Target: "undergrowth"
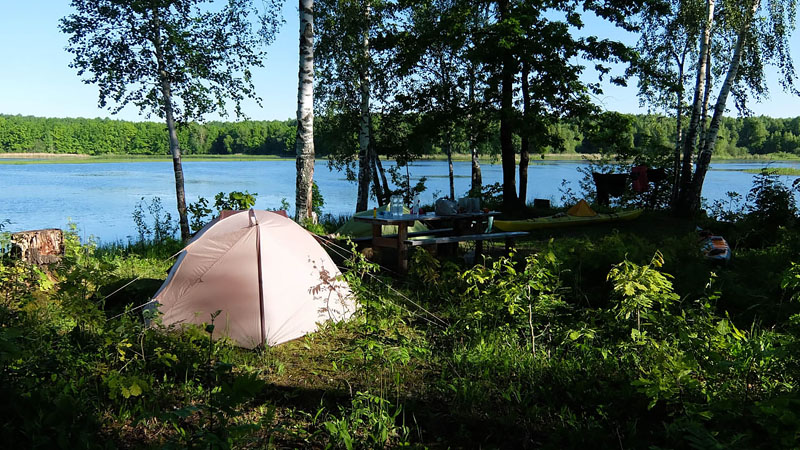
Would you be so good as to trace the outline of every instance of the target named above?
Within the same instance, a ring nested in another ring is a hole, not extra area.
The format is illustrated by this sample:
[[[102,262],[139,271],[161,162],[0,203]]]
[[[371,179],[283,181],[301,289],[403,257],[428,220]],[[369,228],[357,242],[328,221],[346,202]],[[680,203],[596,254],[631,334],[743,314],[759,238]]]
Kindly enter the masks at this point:
[[[354,248],[344,275],[360,302],[357,315],[346,323],[328,324],[304,338],[271,348],[243,350],[226,340],[211,340],[214,323],[180,329],[164,327],[145,304],[161,283],[180,244],[171,240],[101,247],[67,236],[65,258],[57,265],[41,269],[4,256],[0,259],[0,392],[3,447],[92,448],[563,448],[567,447],[634,448],[793,448],[800,437],[800,359],[800,270],[796,260],[800,235],[787,215],[761,215],[766,224],[780,219],[768,236],[750,240],[750,221],[727,224],[710,221],[704,226],[723,227],[736,255],[729,265],[721,266],[702,259],[692,223],[676,226],[658,214],[645,216],[640,224],[534,237],[509,255],[495,255],[469,267],[419,251],[412,254],[411,272],[403,279],[371,262]]]

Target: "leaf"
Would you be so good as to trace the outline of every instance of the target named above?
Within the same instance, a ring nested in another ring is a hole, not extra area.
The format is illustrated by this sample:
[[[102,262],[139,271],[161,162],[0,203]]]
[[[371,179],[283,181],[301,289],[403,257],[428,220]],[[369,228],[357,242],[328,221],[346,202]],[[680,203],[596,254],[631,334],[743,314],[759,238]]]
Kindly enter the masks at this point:
[[[135,381],[129,388],[129,392],[130,396],[139,397],[142,393],[142,388]]]

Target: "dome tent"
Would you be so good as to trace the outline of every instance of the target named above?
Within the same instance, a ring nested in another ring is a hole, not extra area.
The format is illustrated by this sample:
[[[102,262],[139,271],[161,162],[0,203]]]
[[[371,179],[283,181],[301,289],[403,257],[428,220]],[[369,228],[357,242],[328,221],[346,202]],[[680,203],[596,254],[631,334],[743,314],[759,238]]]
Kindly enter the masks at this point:
[[[162,314],[162,324],[210,323],[212,313],[222,311],[215,321],[214,337],[228,336],[241,347],[252,348],[262,345],[276,345],[302,336],[317,329],[317,324],[329,320],[339,321],[348,318],[356,308],[348,285],[337,277],[340,273],[332,260],[311,234],[291,220],[271,212],[250,210],[226,212],[199,231],[180,254],[164,283],[153,298]]]
[[[566,215],[577,217],[593,217],[598,215],[589,205],[585,200],[582,199],[573,206],[566,211]]]

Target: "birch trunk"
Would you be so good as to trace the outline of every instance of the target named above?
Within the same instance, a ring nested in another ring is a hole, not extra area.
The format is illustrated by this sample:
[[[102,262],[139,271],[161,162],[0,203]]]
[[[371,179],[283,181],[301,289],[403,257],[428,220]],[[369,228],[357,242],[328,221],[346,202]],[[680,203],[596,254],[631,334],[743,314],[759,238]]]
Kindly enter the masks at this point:
[[[677,205],[678,209],[685,209],[688,198],[688,194],[691,184],[691,169],[692,159],[698,135],[700,118],[702,110],[703,95],[706,89],[706,67],[708,63],[708,48],[710,44],[711,29],[714,21],[715,0],[707,0],[707,17],[703,27],[703,32],[698,65],[696,83],[693,99],[692,113],[684,144],[682,165],[680,179],[680,191]]]
[[[370,59],[369,44],[369,25],[371,17],[371,6],[369,1],[365,2],[364,19],[364,28],[362,38],[362,57],[361,66],[359,72],[359,79],[361,95],[360,116],[359,145],[359,162],[356,212],[368,209],[369,189],[371,178],[371,163],[369,155],[370,129],[369,119],[370,107],[370,86],[369,63]]]
[[[181,238],[184,242],[190,238],[190,232],[185,197],[184,178],[181,160],[181,152],[177,135],[176,126],[172,101],[171,84],[166,66],[160,33],[160,20],[157,8],[152,11],[152,17],[155,33],[152,41],[154,46],[163,104],[164,104],[165,118],[168,131],[170,152],[172,156],[176,190],[176,196]]]
[[[312,196],[315,151],[313,136],[313,120],[314,52],[313,54],[314,35],[313,24],[314,4],[313,0],[299,0],[299,13],[300,17],[299,36],[299,56],[296,155],[296,221],[300,224],[313,217],[312,210],[313,203]]]
[[[712,119],[704,138],[703,149],[699,156],[694,176],[692,182],[687,205],[690,211],[699,210],[703,184],[716,143],[722,118],[724,113],[728,96],[739,69],[748,30],[754,16],[760,5],[760,0],[754,0],[753,5],[746,19],[742,24],[738,34],[732,58],[727,73],[716,102]]]
[[[528,74],[529,76],[529,67],[527,62],[523,62],[522,69],[522,83],[521,87],[522,91],[523,109],[523,120],[520,155],[519,172],[519,199],[521,208],[525,207],[527,196],[528,171],[529,161],[529,147],[530,145],[528,128],[529,124],[529,110],[530,106],[529,85]]]
[[[711,56],[711,44],[708,48],[706,71],[706,87],[703,100],[699,135],[701,140],[698,144],[699,147],[698,154],[706,148],[706,142],[704,138],[707,132],[708,107],[710,100],[710,94],[713,86],[712,79],[712,74],[711,67],[712,69]]]

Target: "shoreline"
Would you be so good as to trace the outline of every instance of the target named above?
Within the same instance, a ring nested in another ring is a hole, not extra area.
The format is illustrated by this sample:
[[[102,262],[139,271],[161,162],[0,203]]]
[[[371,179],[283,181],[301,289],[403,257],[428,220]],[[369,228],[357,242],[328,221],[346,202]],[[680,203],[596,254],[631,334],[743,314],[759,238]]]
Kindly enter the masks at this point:
[[[97,155],[59,154],[37,153],[0,153],[0,165],[62,164],[112,163],[143,162],[171,162],[172,158],[168,155],[119,155],[115,154]],[[182,155],[182,162],[215,162],[238,161],[271,161],[294,160],[294,158],[287,158],[270,155],[249,155],[239,154],[237,155]]]
[[[163,162],[173,160],[169,155],[140,155],[118,154],[94,155],[55,153],[25,152],[20,153],[0,152],[0,165],[15,164],[19,165],[38,164],[68,164],[101,163],[146,162]],[[242,161],[292,161],[296,158],[271,155],[251,155],[243,154],[221,155],[205,155],[183,155],[181,160],[189,162],[219,162]],[[559,153],[554,154],[532,155],[530,163],[563,161],[568,162],[595,161],[600,159],[601,154]],[[713,157],[711,162],[798,162],[800,158],[787,158],[785,154],[781,154],[776,158],[772,158],[767,155],[757,155],[743,158],[721,157]],[[446,155],[424,155],[415,161],[447,161]],[[497,164],[501,162],[499,156],[483,156],[479,159],[481,164]],[[470,162],[472,157],[468,154],[454,154],[452,158],[454,162]],[[316,160],[325,161],[326,157],[321,157]],[[519,163],[519,156],[515,161]]]
[[[60,159],[83,158],[91,158],[91,155],[68,153],[45,153],[31,152],[19,153],[9,152],[7,153],[0,153],[0,159]]]

